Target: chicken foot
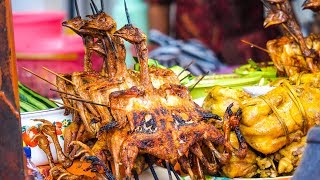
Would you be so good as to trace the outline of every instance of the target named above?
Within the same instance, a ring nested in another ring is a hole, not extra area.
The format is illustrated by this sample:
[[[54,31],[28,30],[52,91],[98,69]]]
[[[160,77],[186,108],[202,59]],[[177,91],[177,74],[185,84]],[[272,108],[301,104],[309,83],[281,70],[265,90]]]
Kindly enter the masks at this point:
[[[190,148],[190,150],[195,156],[196,154],[196,156],[206,168],[210,174],[215,174],[218,170],[219,167],[218,164],[210,163],[207,159],[202,152],[202,151],[199,144],[197,142],[195,145]]]
[[[239,128],[239,124],[241,119],[242,112],[241,109],[238,109],[236,113],[234,115],[231,109],[233,105],[233,103],[227,107],[224,117],[223,130],[226,142],[230,142],[230,134],[231,130],[234,130],[237,136],[240,146],[238,150],[236,151],[234,151],[237,156],[240,157],[244,158],[246,156],[248,148],[244,138],[241,133]]]
[[[42,119],[36,119],[33,121],[38,121],[44,123],[40,125],[39,130],[43,133],[51,137],[55,147],[58,159],[58,162],[62,164],[65,168],[69,167],[72,165],[72,161],[64,154],[58,140],[56,133],[56,127],[50,122],[46,120]]]
[[[49,141],[45,135],[40,131],[40,133],[35,135],[32,139],[33,142],[34,140],[38,141],[38,145],[40,149],[44,151],[47,157],[49,164],[51,168],[55,166],[54,164],[53,157],[51,152],[50,145]],[[33,128],[37,128],[35,127],[30,127]]]

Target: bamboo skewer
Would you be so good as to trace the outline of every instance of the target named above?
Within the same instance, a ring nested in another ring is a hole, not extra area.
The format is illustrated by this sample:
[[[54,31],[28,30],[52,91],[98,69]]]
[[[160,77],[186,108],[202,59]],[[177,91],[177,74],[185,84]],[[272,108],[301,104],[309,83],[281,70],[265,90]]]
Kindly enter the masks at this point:
[[[82,98],[80,96],[73,94],[72,94],[65,92],[53,89],[50,88],[51,91],[53,91],[63,94],[73,96],[78,98]]]
[[[64,80],[72,84],[72,85],[76,85],[71,81],[56,73],[51,70],[47,69],[49,68],[43,67],[42,66],[43,69],[51,73]]]
[[[180,81],[181,82],[185,79],[191,75],[191,73],[189,73],[189,74],[182,78]]]
[[[185,71],[193,64],[195,63],[195,60],[193,60],[178,74],[178,77]]]
[[[49,81],[43,78],[30,70],[24,67],[21,68],[28,72],[39,78],[44,81],[56,87],[58,86]]]
[[[76,11],[77,17],[80,17],[81,19],[79,8],[77,1],[77,0],[74,1]]]
[[[267,53],[271,54],[271,52],[264,48],[259,46],[247,41],[242,39],[241,42],[242,42],[251,46],[252,47],[254,47]]]
[[[205,76],[207,76],[209,73],[209,71],[208,71],[194,84],[196,85],[192,85],[194,86],[190,89],[190,92],[197,86],[199,82],[203,80]]]
[[[88,103],[96,105],[108,107],[107,105],[103,104],[101,104],[90,101],[78,98],[64,97],[63,98],[74,100],[77,101],[85,102],[83,103]],[[25,70],[39,78],[56,87],[57,87],[56,85],[41,77],[30,70],[26,68],[22,67]],[[52,89],[49,90],[55,91],[59,93],[60,93],[72,96],[79,97],[78,95],[75,95],[61,91]],[[43,68],[45,68],[44,66]],[[69,108],[71,108],[70,106]]]
[[[93,0],[91,0],[91,4],[92,4],[94,9],[97,15],[99,13],[98,9],[96,5]]]
[[[108,107],[107,105],[94,102],[82,99],[69,97],[64,97],[64,98],[73,100],[82,102],[92,104],[101,106]]]
[[[130,17],[127,6],[126,1],[127,0],[124,0],[125,10],[126,18],[128,23],[127,24],[128,26],[132,26],[131,20]],[[137,45],[135,43],[134,45],[138,59],[139,61],[139,56],[138,58],[140,51],[139,53],[139,49]]]
[[[93,14],[94,15],[96,15],[96,13],[93,7],[92,3],[90,3],[90,7]]]
[[[101,8],[100,13],[104,12],[104,5],[103,0],[100,0],[100,2]]]
[[[264,48],[259,46],[247,41],[242,39],[241,42],[242,42],[251,46],[252,47],[254,47],[267,53],[275,55],[279,57],[282,57],[276,53],[268,51],[268,50]],[[305,57],[303,55],[296,54],[296,56],[298,56]]]
[[[80,112],[80,110],[71,106],[68,106],[63,103],[60,102],[52,99],[49,100],[53,102],[54,102],[54,103],[62,105],[68,108],[73,109],[79,112]]]
[[[87,103],[96,104],[94,105],[106,106],[107,108],[107,105],[97,103],[81,99],[78,98],[64,97],[63,98],[79,101]],[[57,87],[56,85],[45,79],[41,77],[35,73],[30,70],[26,68],[22,67],[23,69],[37,77],[54,86]],[[78,95],[75,95],[61,91],[52,89],[49,90],[55,91],[59,93],[60,93],[72,96],[79,97]],[[73,107],[68,107],[71,108]]]
[[[288,25],[286,25],[282,23],[283,24],[281,24],[286,31],[292,36],[297,43],[299,43],[299,41],[297,37],[291,32],[287,26]]]

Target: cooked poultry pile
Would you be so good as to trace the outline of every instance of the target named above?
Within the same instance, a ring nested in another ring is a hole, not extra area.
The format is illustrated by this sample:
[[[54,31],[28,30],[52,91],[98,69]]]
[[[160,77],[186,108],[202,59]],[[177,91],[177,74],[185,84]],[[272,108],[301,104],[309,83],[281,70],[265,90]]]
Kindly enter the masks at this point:
[[[302,72],[305,73],[314,73],[319,72],[320,64],[319,60],[320,56],[319,54],[320,46],[320,39],[319,35],[312,34],[305,38],[301,32],[301,30],[295,18],[290,2],[287,0],[262,0],[262,1],[267,9],[267,16],[264,22],[264,25],[266,28],[273,25],[278,25],[282,28],[286,35],[281,38],[268,41],[267,43],[267,47],[270,56],[275,65],[278,70],[279,75],[285,76],[289,77]],[[310,9],[317,12],[320,8],[320,4],[318,0],[306,0],[303,5],[303,9]]]
[[[298,165],[304,149],[306,132],[313,126],[320,124],[320,108],[317,103],[320,97],[320,88],[308,85],[315,80],[306,74],[301,76],[301,80],[300,85],[292,85],[286,80],[282,80],[278,87],[264,95],[252,98],[245,91],[215,86],[210,92],[203,105],[204,109],[220,114],[223,107],[227,107],[226,102],[233,102],[239,106],[242,110],[242,117],[240,121],[240,130],[249,146],[248,154],[246,158],[241,160],[232,156],[230,163],[222,168],[224,173],[230,177],[256,176],[265,177],[273,177],[281,175],[291,174]],[[243,169],[247,170],[244,175]],[[221,94],[223,91],[223,97]]]
[[[52,168],[51,173],[53,179],[81,179],[90,177],[78,176],[70,173],[64,169],[70,166],[74,159],[81,157],[80,161],[87,160],[92,162],[92,167],[97,173],[97,179],[114,179],[113,174],[117,180],[125,177],[130,178],[139,174],[148,166],[152,169],[152,162],[163,162],[169,171],[175,172],[172,165],[179,164],[182,171],[190,175],[191,179],[203,179],[206,174],[217,174],[222,164],[226,164],[232,154],[241,159],[247,155],[247,147],[239,128],[239,123],[242,111],[238,108],[235,114],[231,109],[233,104],[228,106],[223,118],[223,131],[217,129],[213,124],[222,119],[217,115],[203,109],[192,101],[187,88],[180,85],[177,77],[171,70],[148,67],[148,53],[146,36],[142,31],[131,24],[125,1],[124,0],[128,24],[116,31],[116,23],[109,15],[98,9],[95,3],[91,0],[93,15],[89,15],[87,20],[81,18],[76,1],[75,2],[77,17],[63,23],[63,25],[70,28],[83,38],[85,48],[84,65],[84,71],[57,75],[58,91],[66,107],[65,113],[73,113],[73,122],[65,131],[65,153],[54,140],[62,167],[54,166],[48,145],[45,136],[39,136],[40,147],[46,152]],[[125,60],[126,52],[123,39],[135,46],[140,66],[140,73],[126,68]],[[94,52],[103,58],[103,66],[100,72],[93,71],[91,57]],[[54,134],[46,130],[55,126],[45,121],[39,130],[55,139]],[[230,141],[230,132],[235,131],[237,148]],[[104,2],[101,0],[101,8]]]

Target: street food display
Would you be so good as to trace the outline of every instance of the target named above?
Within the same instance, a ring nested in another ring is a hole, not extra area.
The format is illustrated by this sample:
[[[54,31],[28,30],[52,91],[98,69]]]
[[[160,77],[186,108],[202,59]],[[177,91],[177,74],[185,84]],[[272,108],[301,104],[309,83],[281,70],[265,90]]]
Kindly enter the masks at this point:
[[[82,38],[85,50],[83,71],[65,74],[53,72],[45,68],[49,72],[56,75],[55,89],[51,89],[59,94],[64,106],[66,115],[72,115],[72,123],[64,129],[64,148],[59,144],[55,124],[45,119],[34,119],[40,125],[31,127],[38,133],[29,141],[37,141],[37,145],[45,152],[50,166],[50,179],[108,179],[137,178],[145,169],[150,168],[154,179],[159,179],[152,165],[167,167],[170,180],[172,177],[171,172],[178,180],[187,175],[192,179],[204,179],[208,176],[239,177],[272,177],[292,175],[299,163],[303,153],[308,130],[319,123],[320,108],[317,103],[320,98],[319,50],[320,44],[318,35],[303,37],[289,2],[285,0],[261,0],[268,11],[264,26],[279,25],[286,32],[285,36],[268,42],[265,51],[269,53],[272,63],[257,64],[252,60],[236,69],[233,74],[223,75],[207,75],[195,77],[184,68],[176,66],[167,68],[148,58],[147,37],[141,30],[132,24],[125,1],[125,13],[129,23],[119,29],[113,18],[100,9],[91,1],[92,14],[84,18],[80,16],[77,0],[75,0],[76,17],[66,21],[62,25],[71,29]],[[134,69],[126,69],[126,52],[124,41],[129,42],[135,48],[137,55]],[[58,106],[35,93],[19,83],[22,98],[26,101],[33,96],[37,100],[54,107]],[[67,169],[77,163],[90,162],[88,169],[93,172],[93,176],[72,173]],[[272,90],[262,95],[255,96],[247,92],[243,86],[272,85]],[[93,70],[91,57],[96,52],[104,62],[100,71]],[[302,7],[316,11],[320,9],[318,1],[307,0]],[[50,141],[54,144],[58,162],[54,162]],[[199,105],[192,100],[205,97],[203,104]],[[22,111],[31,107],[22,105]],[[104,0],[100,0],[101,8]]]
[[[234,114],[230,109],[232,105],[228,108],[224,117],[226,122],[223,133],[211,123],[222,119],[218,116],[204,110],[192,100],[187,87],[180,85],[179,79],[171,70],[154,67],[148,67],[148,52],[146,41],[146,35],[139,29],[133,26],[127,12],[128,24],[118,30],[113,19],[101,10],[96,9],[96,5],[92,2],[94,14],[89,16],[89,20],[81,19],[77,8],[78,16],[63,23],[63,25],[70,28],[82,37],[85,46],[84,71],[67,74],[57,74],[56,90],[61,96],[66,108],[66,114],[73,113],[73,123],[65,130],[65,151],[63,152],[57,140],[55,132],[55,126],[47,120],[39,119],[35,120],[43,123],[38,128],[39,134],[33,137],[38,142],[38,146],[46,153],[51,167],[50,174],[53,179],[83,179],[92,177],[77,176],[64,169],[72,165],[73,160],[81,156],[80,161],[87,160],[92,161],[92,168],[97,171],[96,178],[117,179],[124,177],[129,177],[133,174],[140,174],[147,165],[151,168],[154,162],[163,162],[169,171],[177,172],[173,169],[173,164],[179,164],[182,171],[190,175],[191,179],[204,178],[204,171],[214,175],[219,169],[219,164],[226,164],[232,153],[241,159],[246,156],[247,146],[238,128],[241,112],[241,108]],[[126,53],[123,40],[127,41],[135,46],[140,67],[139,72],[127,69],[125,62]],[[92,71],[91,55],[94,51],[103,58],[104,64],[100,72]],[[56,166],[53,162],[48,140],[45,135],[51,137],[56,149],[58,160],[62,167]],[[234,147],[229,141],[229,135],[232,129],[236,132],[240,147]],[[209,157],[205,156],[205,148],[214,153]],[[102,166],[102,172],[95,169]],[[219,152],[218,147],[224,150]],[[89,142],[94,144],[89,146]],[[107,167],[107,163],[112,165]]]

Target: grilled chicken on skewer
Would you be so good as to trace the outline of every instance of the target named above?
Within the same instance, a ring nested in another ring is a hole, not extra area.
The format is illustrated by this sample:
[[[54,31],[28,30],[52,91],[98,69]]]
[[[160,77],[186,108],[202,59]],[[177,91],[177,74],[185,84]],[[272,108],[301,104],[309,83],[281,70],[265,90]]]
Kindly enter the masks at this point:
[[[280,55],[277,51],[278,57],[275,57],[275,55],[271,54],[270,55],[275,63],[280,72],[285,72],[287,76],[291,76],[298,72],[310,72],[314,73],[319,71],[320,66],[319,61],[319,55],[316,50],[317,46],[313,46],[314,43],[307,42],[309,38],[306,39],[302,36],[301,30],[295,18],[290,2],[286,0],[261,0],[268,9],[268,14],[266,19],[264,23],[265,27],[276,24],[280,24],[286,29],[296,42],[291,42],[292,40],[288,39],[286,41],[284,37],[277,42],[274,39],[272,42],[268,42],[268,50],[273,53],[275,53],[274,50],[277,49],[283,51],[287,51],[288,48],[280,47],[286,44],[282,44],[285,40],[290,47],[293,43],[298,45],[298,51],[292,55],[297,57],[288,58],[287,55]],[[317,1],[308,0],[304,3],[303,7],[315,10],[317,7]],[[312,42],[317,39],[310,38]]]
[[[193,102],[187,88],[179,84],[179,79],[171,70],[148,67],[148,60],[147,37],[142,31],[131,24],[126,5],[125,4],[128,24],[116,31],[116,22],[101,10],[99,12],[92,0],[93,15],[89,16],[89,20],[84,20],[79,16],[63,24],[71,28],[85,39],[86,52],[84,72],[75,72],[69,75],[63,75],[68,79],[58,80],[61,86],[59,90],[64,102],[73,107],[81,119],[78,124],[74,124],[67,134],[67,141],[71,148],[67,150],[70,160],[81,156],[80,161],[94,156],[98,160],[94,164],[103,164],[113,160],[117,179],[121,179],[121,165],[125,170],[125,175],[130,178],[132,174],[140,174],[147,164],[144,157],[152,157],[166,163],[168,173],[173,170],[172,165],[178,162],[182,163],[183,169],[189,173],[192,178],[203,177],[202,167],[212,174],[217,172],[222,164],[227,162],[231,153],[243,159],[246,154],[247,147],[239,130],[239,113],[234,114],[230,111],[226,112],[224,124],[225,134],[216,128],[211,122],[222,118],[204,110]],[[125,59],[126,53],[123,39],[135,46],[140,66],[140,72],[133,71],[126,68]],[[104,58],[104,67],[101,73],[93,71],[91,65],[91,52],[96,52]],[[52,175],[56,178],[65,179],[69,178],[73,179],[82,178],[73,175],[62,169],[53,168]],[[236,132],[240,146],[236,148],[231,145],[228,133],[233,130]],[[194,158],[197,163],[198,173],[195,173],[187,161]],[[96,141],[92,148],[84,142],[93,137]],[[212,151],[212,157],[207,157],[203,151],[204,147]],[[219,152],[215,146],[222,146],[225,152]],[[49,130],[48,134],[53,135]]]
[[[133,166],[138,153],[147,153],[165,161],[172,162],[177,161],[180,157],[188,153],[190,148],[198,141],[206,139],[225,146],[229,152],[235,152],[239,157],[244,157],[246,146],[236,151],[223,137],[223,136],[214,126],[206,125],[201,121],[204,119],[209,119],[216,116],[205,112],[192,101],[187,89],[182,86],[171,84],[163,84],[159,89],[155,89],[152,84],[149,76],[149,72],[147,64],[148,58],[148,52],[146,48],[146,37],[143,32],[129,24],[114,33],[115,36],[121,37],[135,45],[138,51],[138,60],[141,65],[140,78],[140,84],[127,90],[114,92],[110,94],[110,105],[111,112],[116,121],[121,124],[128,124],[132,132],[123,143],[121,152],[122,162],[126,168],[126,175],[130,177]],[[206,161],[198,150],[194,150],[200,158],[204,161]],[[212,170],[216,169],[207,163],[207,168]]]

